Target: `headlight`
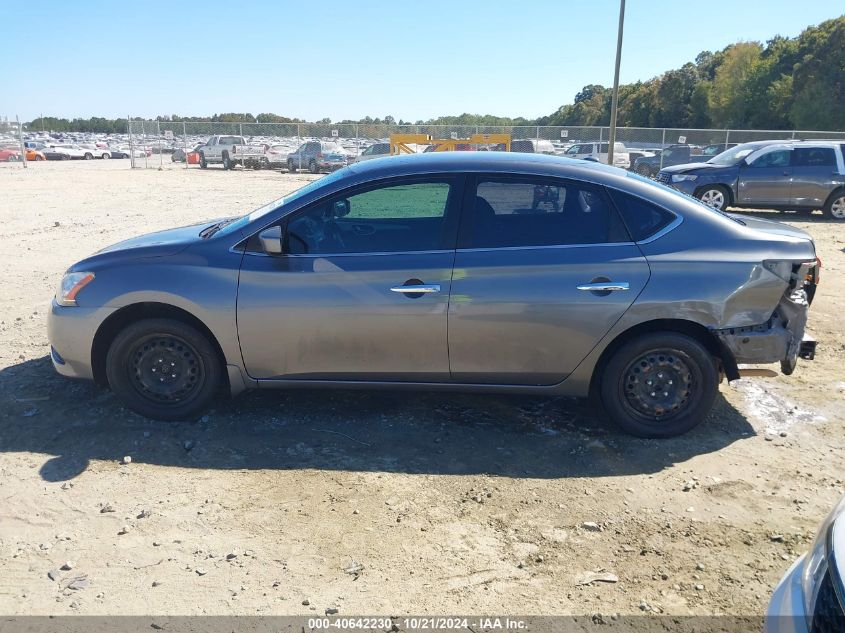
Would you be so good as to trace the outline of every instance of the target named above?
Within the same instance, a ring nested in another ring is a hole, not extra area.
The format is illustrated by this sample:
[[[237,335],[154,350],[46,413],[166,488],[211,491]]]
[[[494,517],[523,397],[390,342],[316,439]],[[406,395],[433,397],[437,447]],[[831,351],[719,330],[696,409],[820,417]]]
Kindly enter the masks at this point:
[[[76,295],[88,284],[95,279],[95,274],[88,272],[74,272],[65,274],[60,283],[56,293],[56,299],[59,304],[65,306],[76,306]]]
[[[693,181],[697,180],[697,175],[680,174],[671,176],[671,181],[674,182]]]
[[[833,525],[837,518],[845,513],[845,496],[823,522],[810,551],[807,555],[803,566],[802,577],[802,591],[804,600],[805,612],[811,622],[820,583],[828,569],[828,550],[831,546],[830,539]]]

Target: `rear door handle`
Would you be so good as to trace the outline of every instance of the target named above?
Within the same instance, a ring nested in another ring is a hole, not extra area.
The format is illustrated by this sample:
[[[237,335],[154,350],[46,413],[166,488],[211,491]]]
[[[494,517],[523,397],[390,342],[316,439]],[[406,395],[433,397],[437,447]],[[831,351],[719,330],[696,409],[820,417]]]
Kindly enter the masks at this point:
[[[390,290],[393,292],[410,294],[423,293],[436,293],[440,292],[441,288],[439,284],[420,284],[418,285],[407,285],[391,287]]]
[[[592,292],[600,291],[625,291],[629,290],[629,282],[595,282],[593,283],[589,283],[578,285],[576,290],[583,291],[594,291]]]

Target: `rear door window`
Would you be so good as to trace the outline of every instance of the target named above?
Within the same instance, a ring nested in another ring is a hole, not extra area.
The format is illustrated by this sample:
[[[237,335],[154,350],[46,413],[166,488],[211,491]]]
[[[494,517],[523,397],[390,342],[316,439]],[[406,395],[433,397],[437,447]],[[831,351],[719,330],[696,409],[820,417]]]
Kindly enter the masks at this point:
[[[479,177],[471,211],[468,218],[462,223],[460,245],[466,248],[537,247],[610,243],[631,241],[623,224],[602,189],[586,183],[553,179]]]
[[[797,147],[794,151],[795,166],[820,167],[836,167],[836,158],[834,149],[827,147]]]

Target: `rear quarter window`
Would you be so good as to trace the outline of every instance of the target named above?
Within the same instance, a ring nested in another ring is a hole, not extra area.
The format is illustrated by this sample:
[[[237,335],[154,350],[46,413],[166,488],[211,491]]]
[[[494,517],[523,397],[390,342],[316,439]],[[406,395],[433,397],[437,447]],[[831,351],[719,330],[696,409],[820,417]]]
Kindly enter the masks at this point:
[[[610,194],[621,215],[630,235],[634,241],[641,241],[650,238],[675,220],[676,216],[668,211],[646,201],[641,198],[611,189]]]

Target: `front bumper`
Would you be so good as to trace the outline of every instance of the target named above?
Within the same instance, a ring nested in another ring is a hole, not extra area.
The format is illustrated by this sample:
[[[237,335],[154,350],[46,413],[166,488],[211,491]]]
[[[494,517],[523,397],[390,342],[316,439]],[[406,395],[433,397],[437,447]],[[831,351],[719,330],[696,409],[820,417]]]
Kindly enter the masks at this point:
[[[48,338],[51,349],[50,355],[55,369],[60,375],[75,378],[93,379],[92,359],[91,355],[94,338],[99,327],[108,316],[114,312],[115,308],[103,307],[90,308],[79,306],[61,306],[53,298],[47,322]]]
[[[680,192],[692,197],[698,185],[697,181],[692,181],[686,180],[678,182],[671,182],[671,175],[669,181],[665,183],[672,188]]]
[[[804,598],[801,579],[805,557],[801,556],[790,568],[778,584],[770,600],[765,618],[764,633],[808,633],[807,616],[804,605]]]

